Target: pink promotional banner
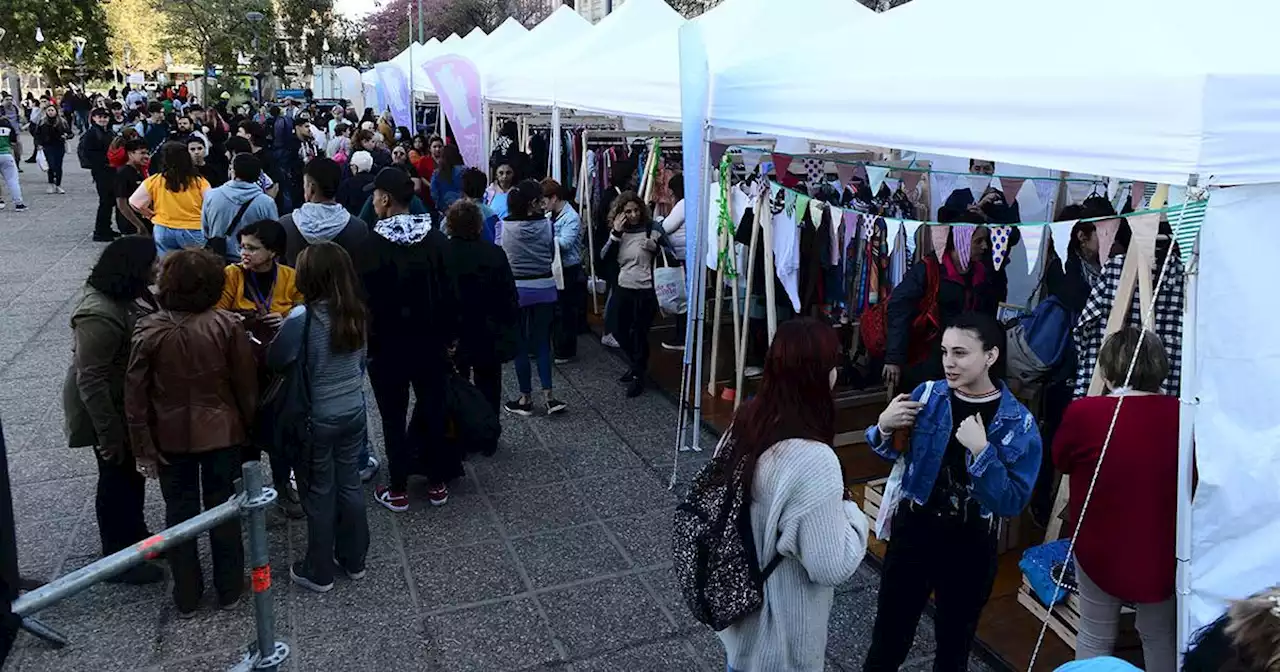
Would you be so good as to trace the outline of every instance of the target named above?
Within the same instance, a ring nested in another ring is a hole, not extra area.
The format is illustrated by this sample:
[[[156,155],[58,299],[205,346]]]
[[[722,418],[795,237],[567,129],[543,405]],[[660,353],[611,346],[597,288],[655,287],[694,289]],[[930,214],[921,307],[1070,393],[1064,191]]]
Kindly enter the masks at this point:
[[[484,124],[481,102],[481,80],[475,65],[467,58],[457,55],[447,55],[429,61],[423,67],[440,100],[441,108],[447,119],[464,161],[465,165],[487,171],[483,145]]]

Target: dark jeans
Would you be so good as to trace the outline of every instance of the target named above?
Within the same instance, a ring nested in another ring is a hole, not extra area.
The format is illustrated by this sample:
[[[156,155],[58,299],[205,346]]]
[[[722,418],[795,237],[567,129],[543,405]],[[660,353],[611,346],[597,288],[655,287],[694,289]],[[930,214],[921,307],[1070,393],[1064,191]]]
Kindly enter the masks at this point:
[[[111,234],[112,213],[116,211],[116,199],[114,186],[115,176],[110,169],[93,169],[92,174],[98,198],[98,203],[95,218],[94,234],[99,236]]]
[[[370,360],[369,375],[382,422],[391,491],[406,492],[410,473],[423,473],[432,484],[444,484],[463,475],[460,457],[444,441],[445,420],[444,405],[447,369],[442,355],[438,360],[413,362],[408,355],[381,354]],[[409,417],[409,394],[411,387],[415,398],[412,417]],[[411,357],[423,357],[419,352]]]
[[[649,335],[657,310],[657,299],[652,289],[629,289],[620,287],[615,289],[614,300],[617,304],[617,321],[618,327],[615,336],[630,361],[631,372],[641,376],[646,374],[650,351]]]
[[[464,378],[471,380],[473,384],[482,394],[496,413],[501,410],[502,398],[502,365],[492,355],[488,357],[478,357],[468,353],[460,352],[456,360],[457,372]]]
[[[272,478],[272,484],[280,495],[284,497],[289,481],[289,477],[293,467],[281,450],[273,446],[268,448],[261,448],[255,445],[248,445],[239,449],[241,454],[241,462],[260,461],[262,452],[267,452]]]
[[[307,549],[303,564],[304,574],[319,584],[332,583],[335,569],[333,563],[335,559],[352,572],[364,570],[369,541],[369,532],[359,471],[364,465],[358,461],[365,440],[367,423],[365,409],[344,417],[314,420],[313,440],[308,455],[301,458],[297,470],[300,497],[307,521]]]
[[[47,178],[48,183],[56,186],[60,186],[63,178],[63,166],[66,148],[64,144],[51,144],[43,147],[48,165]]]
[[[240,473],[240,450],[232,447],[196,454],[164,454],[168,464],[159,465],[160,487],[166,503],[166,526],[171,527],[228,501],[234,493],[234,481]],[[244,588],[244,556],[239,519],[235,518],[210,530],[214,584],[220,604],[227,604],[239,598]],[[204,591],[204,582],[195,539],[168,550],[167,557],[174,580],[173,596],[179,611],[189,612],[197,608]]]
[[[126,447],[123,461],[117,464],[103,461],[95,452],[98,468],[98,476],[95,505],[103,556],[110,555],[150,536],[144,517],[145,489],[145,478],[137,472],[135,462],[131,452]]]
[[[942,518],[904,501],[893,518],[893,531],[884,560],[871,647],[863,668],[864,672],[899,669],[908,656],[920,617],[931,593],[935,595],[935,629],[937,648],[933,669],[937,672],[962,672],[968,669],[968,660],[979,618],[992,590],[997,567],[995,519],[985,520],[978,516]]]
[[[565,288],[559,292],[553,323],[553,350],[556,358],[565,359],[576,357],[578,336],[586,330],[586,317],[587,291],[586,278],[581,265],[563,267]]]
[[[555,304],[547,303],[522,307],[520,311],[516,357],[514,361],[521,395],[529,395],[532,391],[532,372],[530,360],[536,359],[541,386],[545,390],[552,390],[551,326],[554,314]]]
[[[74,114],[76,129],[82,134],[88,129],[90,124],[89,119],[89,110],[84,110],[82,111],[76,111]]]

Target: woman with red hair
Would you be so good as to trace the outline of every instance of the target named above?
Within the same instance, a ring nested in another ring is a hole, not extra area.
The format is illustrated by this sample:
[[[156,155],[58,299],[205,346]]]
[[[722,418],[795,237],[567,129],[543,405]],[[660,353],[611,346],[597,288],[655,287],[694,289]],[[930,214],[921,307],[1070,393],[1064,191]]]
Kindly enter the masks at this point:
[[[763,608],[718,633],[726,649],[729,672],[776,670],[819,672],[824,669],[828,621],[836,586],[851,578],[865,554],[868,522],[844,486],[840,464],[833,450],[835,408],[831,391],[837,376],[839,345],[834,328],[808,317],[781,324],[766,357],[763,378],[758,394],[739,409],[715,459],[733,474],[742,466],[751,495],[750,521],[759,567],[765,568]]]

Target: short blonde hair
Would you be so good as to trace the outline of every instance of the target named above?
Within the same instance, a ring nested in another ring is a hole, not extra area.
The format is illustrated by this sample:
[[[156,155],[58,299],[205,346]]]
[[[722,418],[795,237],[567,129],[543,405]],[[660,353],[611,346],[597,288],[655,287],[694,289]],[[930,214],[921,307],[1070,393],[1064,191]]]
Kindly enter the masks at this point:
[[[1097,365],[1105,382],[1118,386],[1124,384],[1131,363],[1133,363],[1132,375],[1128,382],[1128,387],[1141,392],[1159,393],[1170,370],[1170,363],[1160,338],[1154,333],[1135,327],[1127,327],[1109,336],[1099,352]]]

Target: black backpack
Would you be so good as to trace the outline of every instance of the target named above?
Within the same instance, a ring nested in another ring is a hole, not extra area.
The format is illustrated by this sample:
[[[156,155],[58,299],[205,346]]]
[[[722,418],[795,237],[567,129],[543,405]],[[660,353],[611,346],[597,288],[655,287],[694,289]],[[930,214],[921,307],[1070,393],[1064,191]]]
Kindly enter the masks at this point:
[[[77,155],[79,162],[81,168],[92,170],[94,167],[87,154],[87,147],[88,137],[92,130],[90,130],[81,137],[77,147]]]
[[[759,566],[751,527],[750,512],[751,495],[746,484],[745,459],[733,464],[730,450],[722,445],[713,459],[700,470],[683,502],[678,506],[674,517],[673,534],[674,569],[684,598],[695,619],[717,631],[723,630],[760,609],[764,600],[764,583],[784,557],[778,553],[763,570]]]

